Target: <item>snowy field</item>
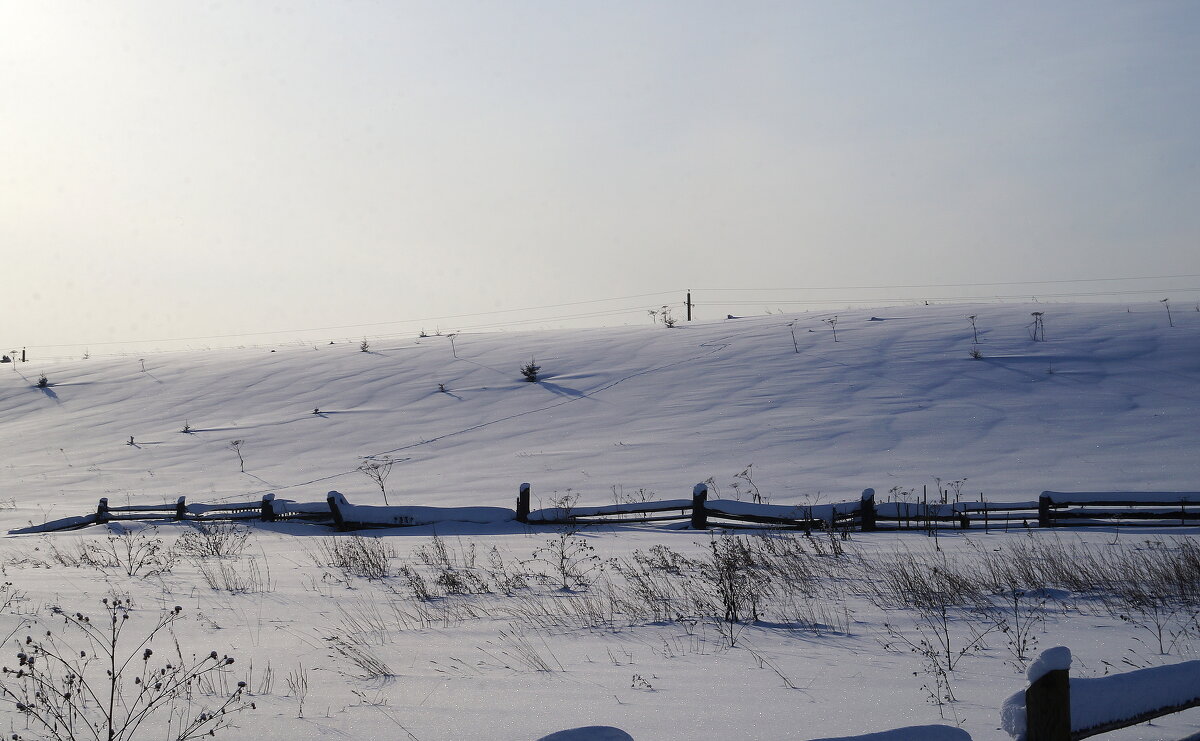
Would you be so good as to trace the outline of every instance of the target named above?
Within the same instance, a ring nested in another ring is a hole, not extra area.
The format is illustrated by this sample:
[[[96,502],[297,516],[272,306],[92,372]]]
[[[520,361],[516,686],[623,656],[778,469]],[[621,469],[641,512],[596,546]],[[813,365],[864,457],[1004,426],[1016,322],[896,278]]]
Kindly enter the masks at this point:
[[[394,462],[384,486],[390,504],[512,507],[520,482],[531,482],[535,508],[570,498],[582,505],[686,497],[706,479],[719,496],[791,505],[850,501],[871,486],[881,502],[949,490],[965,499],[1030,500],[1042,491],[1200,491],[1200,311],[1174,306],[1174,328],[1155,304],[905,306],[830,314],[776,315],[631,328],[444,336],[343,342],[0,364],[0,527],[6,530],[94,511],[101,496],[113,505],[254,500],[264,495],[317,503],[335,489],[357,504],[383,504],[383,491],[358,469],[366,460]],[[14,631],[2,661],[15,667],[16,639],[49,629],[73,639],[59,612],[102,615],[105,596],[132,604],[126,636],[144,635],[166,610],[183,607],[179,620],[154,640],[156,654],[235,656],[226,678],[196,689],[193,710],[242,679],[255,706],[235,714],[218,738],[530,739],[581,726],[612,726],[637,739],[809,739],[936,723],[960,727],[976,739],[1000,738],[1000,703],[1025,685],[1024,665],[1043,647],[1070,646],[1073,676],[1092,677],[1196,658],[1199,581],[1147,615],[1122,583],[1196,554],[1196,528],[1068,531],[945,531],[936,541],[919,532],[728,537],[661,526],[588,528],[578,533],[502,522],[374,531],[367,542],[298,523],[263,525],[223,543],[235,555],[203,555],[206,540],[187,524],[10,537],[1,545],[7,604],[0,616],[0,637]],[[1200,727],[1200,709],[1104,736],[1115,739],[1182,738]],[[733,622],[713,574],[730,562],[746,581]],[[4,706],[4,731],[41,738],[9,701]],[[128,570],[127,547],[162,549]],[[1044,312],[1045,341],[1030,338],[1034,311]],[[518,369],[534,359],[542,380],[525,383]],[[154,720],[136,737],[159,738]]]

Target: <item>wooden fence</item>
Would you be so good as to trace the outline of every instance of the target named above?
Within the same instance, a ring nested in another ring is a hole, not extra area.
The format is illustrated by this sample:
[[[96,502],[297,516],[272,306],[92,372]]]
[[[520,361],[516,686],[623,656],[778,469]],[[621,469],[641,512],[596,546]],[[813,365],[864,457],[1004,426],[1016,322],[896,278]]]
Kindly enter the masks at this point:
[[[1001,728],[1011,737],[1031,741],[1077,741],[1129,727],[1171,714],[1200,706],[1200,661],[1191,661],[1094,678],[1070,678],[1071,652],[1065,647],[1056,647],[1043,652],[1028,668],[1029,685],[1004,701],[1001,711]],[[949,741],[969,741],[970,737],[963,729],[938,725],[895,729],[863,735],[821,739],[815,741],[928,741],[934,739]]]
[[[671,523],[700,530],[712,527],[762,529],[864,531],[953,528],[1007,529],[1011,527],[1138,526],[1200,525],[1200,492],[1101,492],[1081,493],[1043,492],[1038,500],[1015,502],[971,502],[937,503],[900,501],[876,502],[874,489],[865,489],[857,501],[807,505],[775,505],[735,500],[709,499],[709,486],[697,483],[690,498],[621,503],[597,506],[580,506],[564,501],[547,508],[531,510],[531,487],[527,483],[520,486],[515,510],[501,507],[453,507],[353,505],[340,492],[330,491],[324,502],[294,502],[266,494],[258,501],[212,504],[187,503],[181,495],[174,504],[110,506],[107,498],[101,499],[95,513],[56,520],[10,531],[19,534],[67,530],[120,521],[217,521],[306,522],[348,530],[401,527],[456,522],[484,524],[514,521],[530,525],[578,526]]]
[[[1158,527],[1200,525],[1200,492],[1092,492],[1072,493],[1044,491],[1038,500],[1038,523],[1040,527],[1137,525]]]
[[[1190,661],[1177,664],[1143,669],[1097,678],[1073,679],[1069,676],[1070,652],[1064,646],[1043,652],[1042,657],[1058,651],[1062,659],[1035,678],[1024,692],[1010,699],[1002,713],[1002,720],[1010,734],[1023,732],[1026,741],[1075,741],[1128,727],[1191,708],[1200,707],[1200,661]],[[1009,704],[1016,705],[1016,713],[1010,710]],[[1023,724],[1020,717],[1023,708]]]

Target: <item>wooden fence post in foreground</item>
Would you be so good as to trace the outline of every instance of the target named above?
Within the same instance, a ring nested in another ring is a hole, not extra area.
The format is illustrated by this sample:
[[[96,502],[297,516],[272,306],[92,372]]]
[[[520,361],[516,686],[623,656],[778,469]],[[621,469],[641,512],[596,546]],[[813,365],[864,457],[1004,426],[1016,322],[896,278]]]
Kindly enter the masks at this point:
[[[1069,669],[1056,669],[1048,672],[1030,685],[1025,694],[1026,702],[1026,720],[1027,726],[1026,741],[1071,741],[1070,689]]]
[[[1053,526],[1052,515],[1052,501],[1050,497],[1043,493],[1039,498],[1038,503],[1038,523],[1039,527],[1044,527],[1048,528]]]
[[[693,500],[691,516],[691,528],[699,530],[708,528],[707,513],[705,505],[708,494],[708,489],[707,485],[703,483],[699,483],[694,487],[693,494]]]
[[[338,506],[337,500],[341,496],[339,492],[335,491],[330,491],[327,496],[327,502],[336,526],[338,530],[346,530],[346,523],[344,517]]]
[[[860,508],[861,528],[863,532],[867,532],[876,530],[876,514],[874,498],[875,492],[873,488],[868,488],[863,490],[860,502]]]
[[[519,488],[516,511],[516,520],[522,523],[527,523],[530,510],[530,494],[531,488],[529,483],[522,483]]]
[[[261,521],[266,522],[274,522],[276,517],[274,510],[273,503],[275,495],[272,493],[267,493],[262,496],[261,511]]]
[[[109,519],[108,500],[107,498],[101,498],[98,504],[96,516],[96,522],[100,524],[108,523]]]

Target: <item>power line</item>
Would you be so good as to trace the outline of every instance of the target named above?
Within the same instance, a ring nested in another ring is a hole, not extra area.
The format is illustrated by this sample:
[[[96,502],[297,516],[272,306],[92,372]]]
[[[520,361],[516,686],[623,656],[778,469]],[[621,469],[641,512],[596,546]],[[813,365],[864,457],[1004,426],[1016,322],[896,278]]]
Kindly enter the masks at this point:
[[[925,288],[979,287],[1089,283],[1125,281],[1174,279],[1185,278],[1198,278],[1200,274],[1176,274],[1178,275],[1156,276],[1118,277],[1062,280],[991,282],[930,284],[864,285],[858,286],[823,286],[764,288],[694,288],[693,291],[710,291],[714,292],[735,291],[753,292],[786,291],[902,289]]]
[[[803,300],[793,299],[774,300],[770,299],[746,300],[748,299],[726,300],[710,302],[708,306],[737,306],[770,304],[775,305],[822,305],[852,303],[903,302],[916,300],[912,297],[882,297],[860,298],[831,297],[827,298]],[[1092,292],[1048,293],[1038,293],[1036,298],[1067,298],[1111,296],[1159,295],[1165,292],[1200,292],[1200,288],[1171,287],[1149,290],[1127,290]],[[1013,294],[1009,295],[965,296],[922,296],[922,300],[946,302],[960,302],[998,300],[1019,300],[1032,298],[1030,294]]]

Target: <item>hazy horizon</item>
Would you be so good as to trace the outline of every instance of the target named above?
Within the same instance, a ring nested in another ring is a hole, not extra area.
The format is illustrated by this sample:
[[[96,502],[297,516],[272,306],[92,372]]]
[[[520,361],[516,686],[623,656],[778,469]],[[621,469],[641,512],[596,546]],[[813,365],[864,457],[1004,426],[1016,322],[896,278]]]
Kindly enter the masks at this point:
[[[648,310],[670,303],[681,317],[684,290],[692,288],[699,317],[926,301],[1087,300],[1194,303],[1200,299],[1199,80],[1200,7],[1192,3],[678,3],[292,3],[282,7],[120,1],[114,3],[0,4],[0,83],[7,94],[0,140],[0,225],[7,275],[0,346],[102,348],[118,342],[287,340],[290,335],[347,337],[482,327],[649,323]]]

